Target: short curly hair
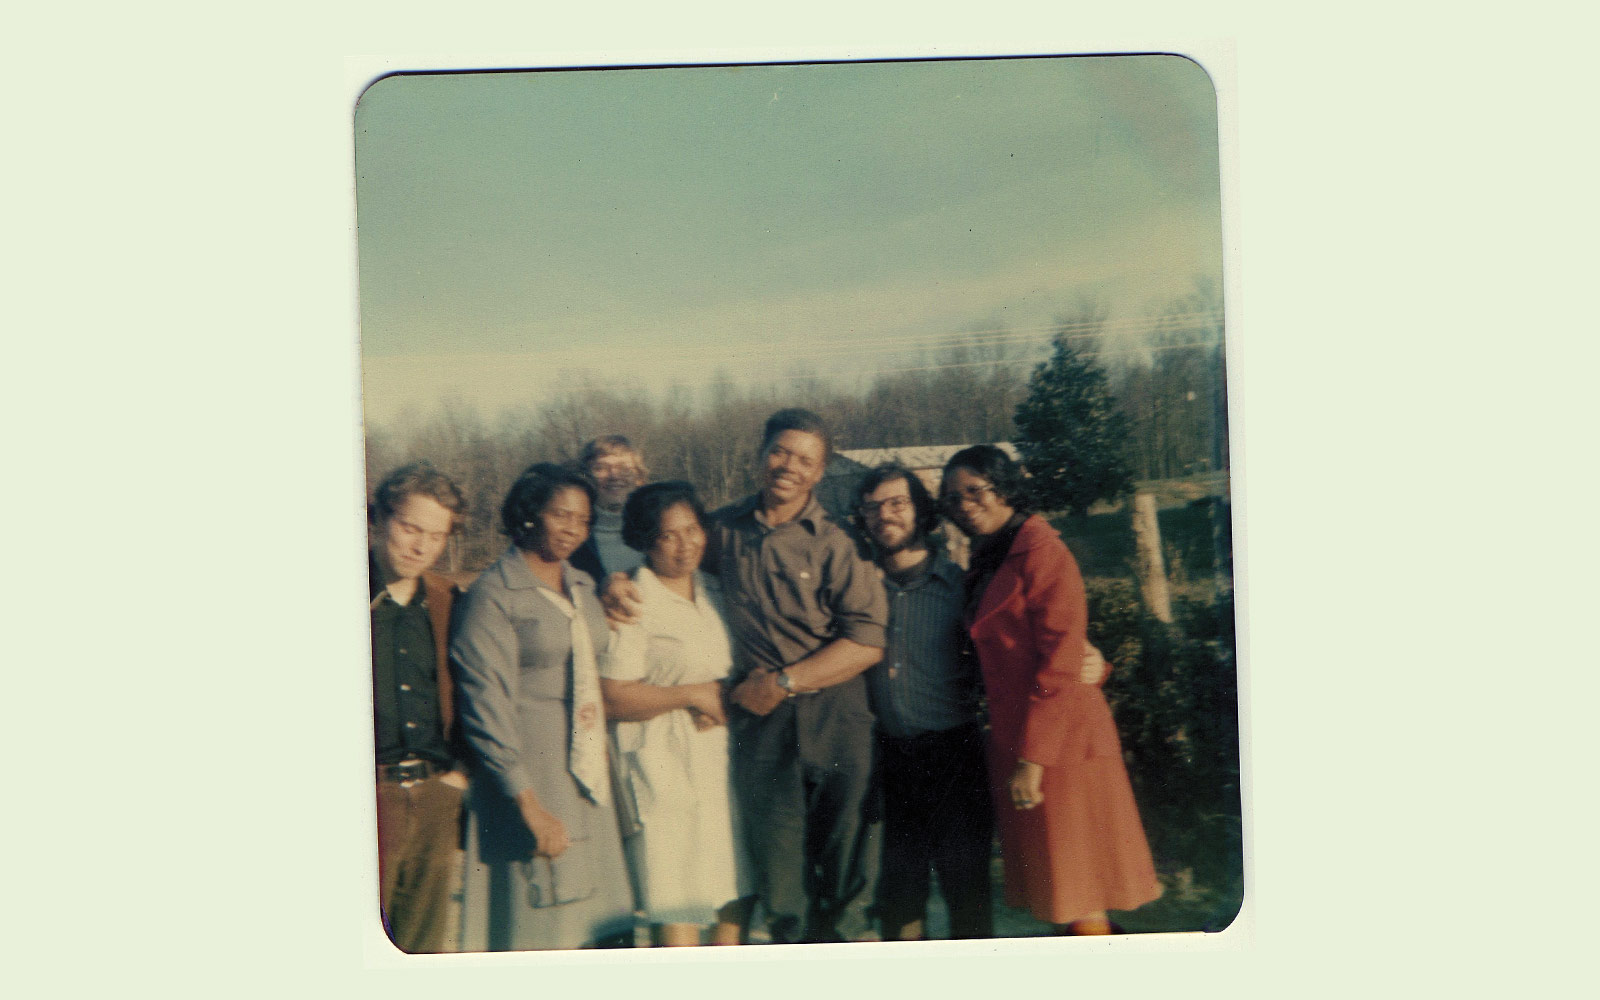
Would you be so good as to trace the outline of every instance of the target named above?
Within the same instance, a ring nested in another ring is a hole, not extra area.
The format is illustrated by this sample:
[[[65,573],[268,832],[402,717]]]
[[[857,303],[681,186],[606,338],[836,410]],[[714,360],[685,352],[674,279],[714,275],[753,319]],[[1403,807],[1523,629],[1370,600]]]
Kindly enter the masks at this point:
[[[544,542],[544,526],[539,516],[558,492],[567,487],[577,488],[584,493],[593,508],[596,498],[596,489],[588,477],[571,467],[544,462],[532,465],[520,475],[509,490],[501,509],[502,530],[520,551],[536,551]]]
[[[948,478],[954,469],[963,468],[988,481],[1002,501],[1019,513],[1030,513],[1034,508],[1031,488],[1022,468],[1001,449],[988,443],[968,447],[958,452],[947,461],[941,479]]]
[[[624,543],[637,551],[646,552],[653,548],[659,536],[661,520],[666,512],[677,504],[687,504],[694,513],[702,529],[707,529],[707,516],[691,484],[681,480],[652,483],[639,488],[630,495],[623,508],[621,536]]]
[[[821,416],[810,410],[792,407],[780,410],[771,415],[764,424],[761,449],[764,454],[776,438],[786,431],[796,431],[811,434],[819,438],[824,446],[824,460],[831,458],[833,451],[833,438],[828,426]]]
[[[451,532],[458,530],[462,523],[466,505],[463,493],[452,479],[426,460],[418,460],[402,466],[394,470],[379,483],[374,492],[374,498],[368,506],[368,521],[375,526],[387,522],[413,496],[421,496],[434,500],[452,513]]]

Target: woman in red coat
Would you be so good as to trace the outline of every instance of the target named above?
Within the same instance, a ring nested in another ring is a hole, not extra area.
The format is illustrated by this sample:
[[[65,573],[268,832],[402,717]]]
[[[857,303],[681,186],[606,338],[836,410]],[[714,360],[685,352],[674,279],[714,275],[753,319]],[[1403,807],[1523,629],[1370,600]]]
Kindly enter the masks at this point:
[[[1157,898],[1161,891],[1125,768],[1113,719],[1099,686],[1079,681],[1087,618],[1085,591],[1077,565],[1064,543],[1043,518],[1030,514],[1021,469],[1001,449],[981,444],[955,454],[943,471],[942,498],[948,515],[975,543],[967,581],[966,619],[985,681],[990,718],[989,771],[1003,855],[1007,903],[1055,925],[1059,933],[1111,933],[1106,910],[1131,910]]]

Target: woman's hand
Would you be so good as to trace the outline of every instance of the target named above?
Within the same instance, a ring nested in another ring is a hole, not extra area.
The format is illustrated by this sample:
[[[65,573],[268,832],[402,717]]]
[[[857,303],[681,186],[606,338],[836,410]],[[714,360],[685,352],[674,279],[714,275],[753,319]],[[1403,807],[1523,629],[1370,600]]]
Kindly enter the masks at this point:
[[[709,719],[712,725],[726,724],[726,713],[722,695],[722,685],[717,680],[684,686],[689,698],[687,707],[697,719],[701,717]]]
[[[1110,666],[1104,659],[1100,650],[1092,644],[1086,643],[1079,681],[1084,684],[1101,686],[1110,675]]]
[[[1019,760],[1009,782],[1010,797],[1015,808],[1023,810],[1033,809],[1044,802],[1042,788],[1043,766],[1024,760]]]
[[[559,818],[544,809],[529,790],[518,795],[517,802],[524,822],[537,841],[535,854],[556,859],[570,847],[570,839],[564,825]]]

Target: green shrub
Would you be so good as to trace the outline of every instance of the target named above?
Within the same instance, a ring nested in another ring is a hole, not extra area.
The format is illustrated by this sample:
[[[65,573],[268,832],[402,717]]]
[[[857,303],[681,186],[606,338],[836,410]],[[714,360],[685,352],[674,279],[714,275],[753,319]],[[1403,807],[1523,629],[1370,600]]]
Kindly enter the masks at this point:
[[[1146,616],[1133,581],[1122,579],[1086,580],[1089,600],[1089,638],[1114,666],[1104,688],[1118,726],[1129,773],[1156,859],[1174,905],[1181,905],[1197,928],[1224,927],[1236,913],[1242,896],[1242,850],[1240,814],[1238,714],[1234,621],[1231,592],[1209,601],[1177,600],[1171,626]]]

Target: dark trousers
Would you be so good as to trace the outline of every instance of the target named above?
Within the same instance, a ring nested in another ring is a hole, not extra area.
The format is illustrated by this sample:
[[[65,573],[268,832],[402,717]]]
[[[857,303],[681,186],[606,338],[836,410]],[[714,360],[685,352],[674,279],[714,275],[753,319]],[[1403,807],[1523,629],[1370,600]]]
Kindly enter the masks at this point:
[[[930,891],[930,871],[937,873],[941,892],[949,910],[952,938],[980,938],[994,935],[990,875],[993,822],[982,731],[974,724],[906,739],[879,736],[880,776],[884,796],[885,830],[878,908],[883,925],[892,934],[911,922],[924,920]]]
[[[871,931],[869,908],[879,828],[872,778],[872,719],[833,719],[828,732],[811,743],[831,749],[827,759],[805,759],[799,751],[792,700],[764,719],[742,718],[734,725],[734,779],[758,892],[774,943],[845,941],[859,939]]]
[[[435,777],[411,783],[378,781],[377,808],[379,842],[380,905],[385,927],[397,947],[408,953],[436,953],[443,949],[448,929],[447,906],[454,876],[460,870],[456,852],[459,846],[462,792]]]

